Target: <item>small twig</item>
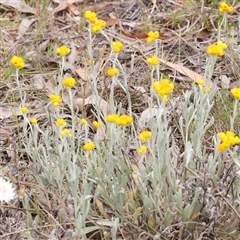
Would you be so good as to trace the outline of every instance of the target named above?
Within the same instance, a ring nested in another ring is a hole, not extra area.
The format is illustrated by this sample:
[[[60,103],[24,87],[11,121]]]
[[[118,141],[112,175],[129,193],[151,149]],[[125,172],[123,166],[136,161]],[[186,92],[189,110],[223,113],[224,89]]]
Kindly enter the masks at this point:
[[[49,227],[54,227],[57,225],[53,224],[49,224],[47,225],[36,227],[25,229],[18,230],[10,233],[4,234],[0,236],[0,239],[7,239],[6,237],[16,234],[24,232],[27,230],[29,231],[33,230],[35,231],[37,229],[41,229]],[[73,223],[62,223],[65,225],[73,225]]]
[[[222,194],[218,192],[219,194],[225,201],[234,212],[237,216],[239,219],[240,221],[240,216],[236,209],[233,207],[231,203],[229,203],[229,202]]]
[[[17,211],[21,211],[25,213],[27,213],[27,212],[36,214],[40,211],[38,211],[34,209],[25,209],[13,207],[5,205],[0,205],[0,208],[12,209]]]
[[[193,175],[203,182],[204,182],[204,179],[201,178],[203,177],[201,177],[196,173],[186,166],[183,166],[183,167],[193,174]]]

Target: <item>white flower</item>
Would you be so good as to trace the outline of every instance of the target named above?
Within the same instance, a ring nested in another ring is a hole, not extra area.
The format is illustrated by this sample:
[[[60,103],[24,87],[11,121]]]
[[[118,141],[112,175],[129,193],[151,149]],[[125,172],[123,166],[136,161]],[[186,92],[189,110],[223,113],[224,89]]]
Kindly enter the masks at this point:
[[[14,192],[15,190],[11,183],[0,177],[0,201],[4,201],[8,202],[14,198],[15,196],[15,192]]]

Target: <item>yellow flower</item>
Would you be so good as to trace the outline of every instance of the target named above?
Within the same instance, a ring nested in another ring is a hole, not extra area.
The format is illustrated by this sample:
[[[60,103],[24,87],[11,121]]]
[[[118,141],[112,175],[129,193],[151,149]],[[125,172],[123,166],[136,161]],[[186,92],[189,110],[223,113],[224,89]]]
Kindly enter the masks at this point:
[[[153,83],[153,87],[156,92],[159,92],[161,88],[161,86],[159,82],[157,81],[156,81]]]
[[[125,126],[132,123],[133,122],[133,118],[130,116],[126,115],[122,115],[118,116],[117,114],[111,114],[113,115],[108,115],[106,116],[106,120],[111,123],[116,123],[116,124],[121,126]]]
[[[204,93],[208,92],[212,91],[211,90],[210,86],[209,88],[203,87],[203,89],[202,89]]]
[[[102,20],[99,20],[99,24],[101,27],[102,28],[106,27],[107,24],[106,21]]]
[[[84,16],[84,18],[88,19],[90,16],[92,12],[90,10],[86,10],[88,11],[85,11]]]
[[[236,144],[239,144],[240,142],[240,138],[233,133],[234,132],[228,131],[226,133],[222,132],[219,133],[218,136],[221,140],[222,141],[218,146],[218,151],[222,152],[223,151],[228,148]]]
[[[21,107],[21,111],[24,115],[25,114],[28,112],[28,108],[26,106],[22,106],[24,107]]]
[[[227,47],[227,44],[220,40],[217,41],[217,46],[221,47],[223,50],[227,49],[228,45]]]
[[[76,82],[74,78],[66,78],[62,81],[64,85],[68,88],[74,87],[75,86],[75,82]]]
[[[67,137],[72,138],[73,136],[73,134],[72,134],[70,129],[64,129],[60,131],[60,135],[64,136],[62,137]]]
[[[65,119],[57,119],[57,120],[55,124],[57,127],[61,126],[66,127],[67,123],[63,120]]]
[[[150,31],[148,34],[148,36],[152,38],[153,39],[157,39],[159,36],[159,32],[157,31],[153,31],[155,32]]]
[[[210,45],[209,47],[208,45],[206,52],[210,55],[214,55],[223,56],[224,54],[224,53],[223,49],[216,45]]]
[[[112,68],[107,71],[108,76],[112,77],[118,73],[119,72],[117,68]]]
[[[157,81],[153,83],[153,87],[158,94],[159,97],[163,97],[163,99],[166,103],[168,100],[167,95],[170,95],[172,92],[174,88],[174,84],[172,83],[167,79],[163,79],[159,82],[157,82]]]
[[[14,67],[19,68],[24,68],[25,67],[25,63],[23,59],[23,58],[17,56],[13,56],[10,61],[14,66]]]
[[[222,2],[220,3],[219,12],[232,12],[233,11],[233,7],[228,5],[226,2]]]
[[[86,125],[87,121],[85,118],[81,118],[80,121],[80,123],[84,125],[85,123]]]
[[[133,122],[133,118],[130,116],[126,115],[122,115],[117,118],[116,119],[115,123],[118,125],[123,126],[125,126],[131,124]]]
[[[92,142],[90,142],[88,143],[84,145],[83,144],[83,148],[85,151],[89,151],[95,148],[95,144]]]
[[[155,56],[151,56],[153,57],[147,59],[147,62],[152,65],[156,65],[155,66],[159,64],[159,58]]]
[[[154,41],[158,38],[159,38],[159,32],[155,31],[155,32],[150,31],[148,34],[148,38],[147,36],[146,41],[148,43],[150,43]]]
[[[101,27],[98,25],[93,24],[91,30],[94,34],[95,33],[101,31]]]
[[[218,151],[221,152],[225,150],[226,149],[224,145],[222,143],[218,145]]]
[[[93,121],[93,125],[97,128],[100,128],[101,127],[103,123],[101,122]]]
[[[203,85],[204,84],[204,80],[202,79],[200,79],[196,82],[200,85]]]
[[[145,141],[152,136],[152,132],[150,131],[143,131],[138,137],[141,141]]]
[[[223,42],[220,40],[218,40],[217,44],[214,44],[207,47],[207,50],[206,50],[209,55],[215,55],[222,56],[224,55],[224,51],[227,47],[227,44]]]
[[[108,115],[106,116],[106,120],[111,123],[116,122],[116,121],[119,116],[116,114],[111,114],[113,115]]]
[[[69,50],[71,49],[65,46],[61,46],[61,47],[56,49],[56,53],[62,56],[65,56],[70,53],[71,50]]]
[[[230,90],[232,91],[231,92],[234,97],[239,100],[240,100],[240,88],[234,88]]]
[[[94,61],[92,60],[88,60],[88,64],[91,65],[95,64],[94,63]]]
[[[85,12],[84,17],[89,20],[89,21],[93,23],[97,21],[97,14],[94,12],[88,10],[88,11]]]
[[[91,31],[94,32],[92,33],[98,32],[104,27],[106,26],[106,22],[103,20],[96,20],[92,25]]]
[[[33,125],[36,124],[37,124],[37,118],[33,118],[30,120]]]
[[[61,96],[52,94],[49,96],[51,100],[54,107],[58,107],[62,100]]]
[[[148,37],[146,39],[147,44],[148,43],[150,43],[154,41],[152,38]]]
[[[122,43],[118,41],[119,42],[112,42],[113,48],[115,53],[119,53],[121,51],[123,44]]]
[[[144,145],[142,145],[138,150],[139,153],[142,154],[147,152],[147,147]]]

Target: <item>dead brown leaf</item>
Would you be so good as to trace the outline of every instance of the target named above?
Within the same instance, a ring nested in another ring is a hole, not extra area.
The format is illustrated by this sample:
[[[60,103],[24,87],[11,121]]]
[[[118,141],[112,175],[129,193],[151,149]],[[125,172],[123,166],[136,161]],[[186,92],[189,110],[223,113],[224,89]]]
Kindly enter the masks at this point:
[[[146,129],[147,126],[150,119],[154,117],[159,111],[159,109],[157,108],[148,108],[146,109],[142,112],[140,117],[138,121],[138,125],[141,131],[145,129]]]
[[[68,7],[73,14],[77,16],[78,15],[80,15],[80,12],[79,12],[77,7],[73,4],[69,4]]]
[[[78,10],[74,4],[77,3],[83,3],[83,0],[53,0],[54,2],[59,4],[59,6],[58,7],[54,9],[53,14],[54,15],[59,12],[68,8],[71,10],[74,15],[78,15],[80,14]]]
[[[75,74],[76,69],[75,65],[68,62],[65,62],[64,65],[64,70],[71,70],[72,74]]]
[[[121,21],[120,19],[116,18],[104,18],[103,20],[106,22],[107,26],[119,25]]]
[[[89,104],[94,105],[98,105],[101,111],[106,115],[110,113],[110,107],[108,103],[105,100],[101,99],[100,102],[97,102],[97,99],[92,95],[88,96],[90,97],[84,98],[75,98],[73,101],[74,108],[78,108],[81,112],[85,106]]]
[[[14,115],[17,116],[22,114],[19,108],[20,107],[12,107],[5,105],[0,105],[0,119],[3,119],[8,118]]]
[[[141,86],[131,86],[131,88],[132,90],[133,88],[134,92],[141,92],[143,97],[147,100],[148,98],[149,100],[149,97],[145,88]]]
[[[115,2],[110,2],[100,3],[96,4],[96,3],[93,5],[89,5],[85,6],[82,12],[84,12],[88,10],[97,12],[98,11],[99,11],[103,10],[108,9],[106,8],[112,5],[116,5],[120,3],[117,1]]]
[[[74,44],[72,44],[71,47],[71,51],[69,55],[68,56],[68,61],[70,64],[74,64],[76,60],[77,56],[76,46],[75,48]]]
[[[33,23],[37,20],[34,18],[30,19],[26,18],[24,18],[21,22],[18,28],[18,34],[21,36],[23,36],[27,31],[32,24]]]
[[[49,90],[49,96],[50,94],[55,92],[55,88],[51,82],[49,81],[45,81],[45,79],[43,75],[41,74],[36,74],[33,76],[33,80],[32,83],[35,88],[39,89],[43,89],[45,88]]]
[[[178,64],[175,64],[162,59],[159,59],[159,61],[175,70],[184,75],[195,81],[195,82],[199,80],[200,79],[202,79],[202,76],[199,74],[185,67]]]
[[[27,4],[26,3],[24,0],[0,0],[0,4],[4,5],[5,6],[11,7],[21,12],[28,13],[36,14],[36,9],[35,9],[31,7]]]
[[[82,68],[78,68],[77,70],[76,68],[76,73],[80,76],[82,80],[87,81],[88,78],[92,78],[91,77],[90,73],[88,73],[87,69]]]

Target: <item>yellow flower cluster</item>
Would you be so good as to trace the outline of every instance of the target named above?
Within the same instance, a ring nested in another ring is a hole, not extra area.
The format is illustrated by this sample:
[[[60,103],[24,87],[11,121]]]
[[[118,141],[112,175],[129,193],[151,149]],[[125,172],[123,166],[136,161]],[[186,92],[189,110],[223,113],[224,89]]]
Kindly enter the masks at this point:
[[[218,136],[221,140],[222,141],[218,146],[218,150],[221,152],[233,145],[238,144],[240,143],[240,138],[233,133],[234,132],[228,131],[226,133],[222,132],[218,134]]]
[[[124,126],[131,124],[133,121],[133,120],[132,116],[124,115],[122,115],[118,117],[115,122],[117,125]]]
[[[85,12],[84,17],[92,23],[95,23],[93,22],[97,21],[97,14],[94,12],[88,10],[88,11]]]
[[[211,90],[211,89],[209,86],[208,88],[205,86],[201,88],[204,93],[212,91]],[[205,84],[203,83],[205,83],[203,79],[200,79],[196,82],[201,86]]]
[[[219,12],[233,12],[233,7],[228,5],[226,2],[222,2],[220,3]]]
[[[83,148],[85,151],[89,151],[95,148],[95,146],[94,142],[90,142],[88,143],[84,145],[83,144]]]
[[[93,125],[97,128],[100,128],[101,127],[103,123],[101,122],[93,121]]]
[[[90,60],[92,59],[88,60],[88,64],[91,65],[95,64],[94,63],[94,60]]]
[[[112,68],[107,71],[108,76],[112,77],[118,73],[119,72],[117,68]]]
[[[212,88],[208,87],[209,88],[203,87],[203,89],[202,89],[204,93],[209,92],[212,90],[210,89]]]
[[[91,30],[93,33],[101,31],[102,28],[106,27],[106,22],[103,20],[98,20],[92,24],[92,26]]]
[[[24,107],[21,107],[21,111],[24,115],[25,114],[28,112],[28,108],[26,106],[22,106]]]
[[[74,78],[66,78],[62,81],[65,86],[65,87],[70,88],[75,86],[75,82],[76,82]]]
[[[124,126],[131,124],[133,121],[133,120],[132,116],[124,115],[120,115],[120,116],[116,114],[111,114],[113,115],[107,115],[106,118],[107,121],[112,123],[116,123],[117,125]]]
[[[108,115],[106,116],[106,120],[111,123],[117,122],[116,121],[119,116],[116,114],[111,114],[113,115]]]
[[[159,58],[156,56],[152,56],[152,57],[147,59],[147,62],[151,65],[155,65],[155,66],[159,64]]]
[[[174,88],[174,84],[167,79],[162,79],[160,82],[156,81],[153,83],[153,87],[158,94],[159,97],[163,97],[163,99],[166,103],[168,100],[167,94],[168,95],[170,95],[172,92]]]
[[[70,129],[64,129],[60,131],[60,135],[64,137],[67,137],[72,138],[73,136],[73,134],[72,134]]]
[[[95,33],[96,32],[102,31],[100,30],[105,27],[106,27],[106,22],[103,20],[99,20],[98,21],[97,16],[95,12],[87,11],[86,11],[84,15],[84,17],[92,23],[91,31]]]
[[[232,91],[231,92],[234,97],[239,100],[240,100],[240,88],[234,88],[230,90]]]
[[[200,85],[204,85],[204,80],[202,79],[200,79],[196,82]]]
[[[145,141],[152,136],[152,132],[150,131],[144,131],[140,134],[139,134],[138,138],[142,141]]]
[[[33,125],[37,124],[37,118],[33,118],[30,120]]]
[[[80,123],[84,125],[85,123],[86,125],[87,121],[85,118],[81,118],[80,121]]]
[[[209,55],[215,55],[222,56],[224,55],[224,51],[227,47],[227,44],[223,42],[220,40],[218,40],[217,44],[214,44],[207,47],[207,50],[206,50]]]
[[[139,153],[142,154],[146,153],[147,151],[147,147],[144,145],[142,145],[138,150]]]
[[[66,127],[67,124],[64,119],[57,119],[56,123],[54,124],[58,127],[60,127],[61,126]]]
[[[13,65],[14,67],[19,68],[24,68],[25,67],[25,63],[23,59],[23,58],[17,56],[13,56],[10,61]]]
[[[52,94],[49,96],[51,100],[54,107],[59,107],[60,104],[62,100],[61,96]]]
[[[159,32],[155,31],[156,32],[151,31],[148,33],[148,37],[146,38],[146,42],[149,43],[153,42],[154,41],[158,38],[159,38]]]
[[[56,49],[56,53],[62,56],[65,56],[70,53],[71,49],[70,51],[70,48],[67,47],[63,45],[64,46],[60,46],[62,47]]]
[[[123,44],[122,43],[118,41],[119,42],[112,42],[113,48],[115,53],[119,53],[121,51]]]

